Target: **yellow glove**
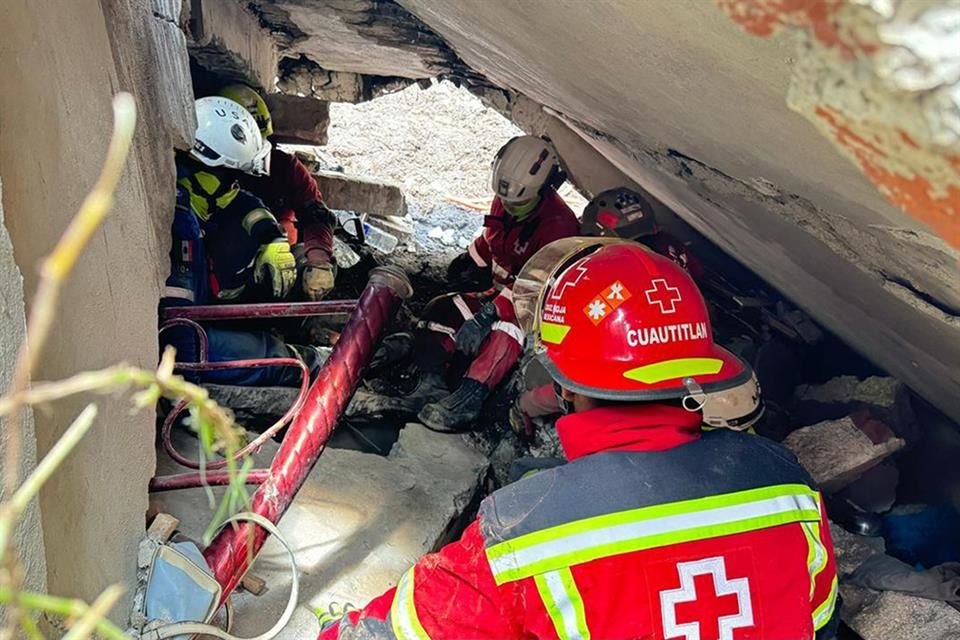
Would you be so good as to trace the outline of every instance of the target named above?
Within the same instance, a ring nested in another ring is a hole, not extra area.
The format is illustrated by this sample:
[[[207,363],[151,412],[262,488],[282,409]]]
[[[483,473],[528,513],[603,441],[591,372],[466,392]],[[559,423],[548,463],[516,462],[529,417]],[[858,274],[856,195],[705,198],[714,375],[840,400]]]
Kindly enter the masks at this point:
[[[348,612],[357,610],[351,603],[341,604],[333,601],[326,609],[319,607],[314,607],[314,612],[317,617],[321,627],[321,631],[325,631],[341,620]]]
[[[279,299],[285,297],[293,287],[297,277],[296,260],[286,240],[281,238],[261,246],[255,262],[254,282],[260,284],[265,280],[269,280],[275,297]]]
[[[335,270],[334,266],[328,263],[324,264],[312,264],[308,263],[303,267],[302,283],[302,287],[305,297],[309,300],[314,301],[318,301],[322,299],[333,289],[335,282]]]

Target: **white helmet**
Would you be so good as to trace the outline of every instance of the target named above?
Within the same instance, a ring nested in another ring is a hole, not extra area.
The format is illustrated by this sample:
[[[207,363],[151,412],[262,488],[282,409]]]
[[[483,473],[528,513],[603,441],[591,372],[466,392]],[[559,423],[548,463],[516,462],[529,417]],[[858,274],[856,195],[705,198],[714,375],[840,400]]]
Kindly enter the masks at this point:
[[[712,428],[726,428],[738,431],[746,430],[755,424],[764,414],[765,409],[761,396],[760,388],[755,373],[751,375],[746,381],[736,386],[726,389],[708,393],[704,393],[701,408],[704,424]]]
[[[555,169],[559,167],[559,159],[555,149],[551,143],[535,136],[526,135],[516,137],[507,142],[497,153],[493,161],[491,188],[503,202],[508,204],[528,201],[536,197]]]
[[[257,123],[248,111],[238,103],[223,97],[206,97],[195,100],[197,128],[190,155],[205,165],[212,167],[225,167],[242,171],[255,175],[268,175],[269,169],[270,143],[263,140]]]

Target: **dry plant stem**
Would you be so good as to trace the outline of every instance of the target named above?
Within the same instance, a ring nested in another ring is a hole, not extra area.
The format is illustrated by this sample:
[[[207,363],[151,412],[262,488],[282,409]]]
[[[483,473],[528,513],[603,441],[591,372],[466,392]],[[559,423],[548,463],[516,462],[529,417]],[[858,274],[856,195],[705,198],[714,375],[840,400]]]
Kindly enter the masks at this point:
[[[0,563],[4,558],[4,554],[17,522],[31,501],[38,493],[47,480],[52,476],[69,454],[89,430],[97,414],[97,406],[89,403],[62,436],[10,499],[3,506],[0,516]]]
[[[107,614],[123,594],[125,590],[119,585],[113,585],[104,591],[73,625],[68,633],[63,636],[63,640],[82,640],[88,638],[96,629],[99,621],[105,619]]]
[[[27,339],[18,352],[12,384],[7,394],[15,396],[28,387],[33,370],[42,351],[56,312],[61,287],[92,236],[112,207],[114,190],[121,176],[132,140],[136,118],[134,98],[129,94],[120,92],[113,100],[114,128],[105,163],[97,182],[50,255],[41,266],[41,276],[27,325]],[[7,423],[8,440],[6,444],[4,494],[9,496],[17,487],[22,446],[22,405],[14,405]]]
[[[50,595],[25,592],[17,592],[5,585],[0,587],[0,604],[8,605],[15,602],[22,610],[49,613],[65,619],[81,619],[91,608],[82,601],[73,599],[55,597]],[[120,628],[102,617],[95,624],[94,629],[98,636],[112,640],[131,640]],[[112,588],[121,589],[117,586]]]

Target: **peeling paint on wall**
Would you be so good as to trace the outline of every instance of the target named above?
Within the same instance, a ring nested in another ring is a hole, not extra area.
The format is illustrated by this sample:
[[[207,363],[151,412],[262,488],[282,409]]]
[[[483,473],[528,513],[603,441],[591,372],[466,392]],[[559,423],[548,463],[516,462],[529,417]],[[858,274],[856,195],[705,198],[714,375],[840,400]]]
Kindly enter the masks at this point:
[[[805,33],[794,68],[788,96],[788,106],[806,117],[898,207],[935,230],[949,245],[960,249],[960,0],[717,0],[717,5],[750,34],[768,38],[786,27],[801,28]]]

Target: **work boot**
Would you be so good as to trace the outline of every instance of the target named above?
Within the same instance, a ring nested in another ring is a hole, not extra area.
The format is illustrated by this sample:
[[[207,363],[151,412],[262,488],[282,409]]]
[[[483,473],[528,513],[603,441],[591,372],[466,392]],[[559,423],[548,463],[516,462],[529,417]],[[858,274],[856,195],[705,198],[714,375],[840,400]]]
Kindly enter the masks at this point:
[[[409,355],[413,347],[414,337],[410,332],[400,332],[388,336],[383,339],[371,358],[369,365],[369,370],[375,370],[398,363]]]
[[[456,391],[439,401],[428,404],[419,412],[418,417],[425,426],[436,431],[453,433],[467,430],[476,422],[484,402],[489,394],[489,389],[482,383],[470,378],[464,378],[460,388]]]
[[[445,397],[449,392],[442,378],[436,375],[427,374],[422,376],[418,385],[412,392],[406,395],[391,395],[358,389],[355,393],[345,412],[345,416],[350,418],[381,419],[390,414],[415,415],[427,404]]]

